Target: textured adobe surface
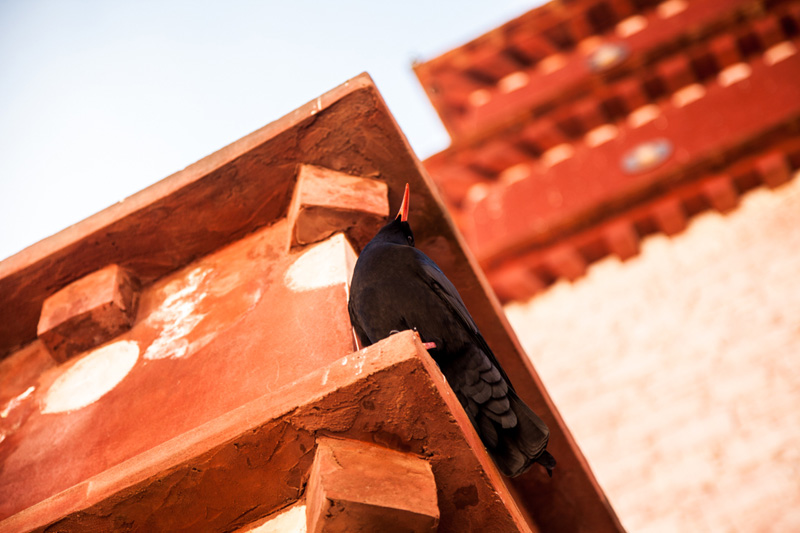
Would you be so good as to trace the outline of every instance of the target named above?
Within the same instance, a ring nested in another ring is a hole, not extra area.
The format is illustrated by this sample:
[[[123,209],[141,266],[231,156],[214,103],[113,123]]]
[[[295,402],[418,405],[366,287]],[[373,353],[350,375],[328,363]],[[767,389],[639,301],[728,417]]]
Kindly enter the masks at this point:
[[[368,348],[336,360],[201,425],[102,472],[0,523],[0,531],[41,530],[73,531],[131,529],[138,531],[183,531],[235,529],[293,503],[302,496],[314,453],[315,437],[328,434],[371,442],[428,458],[435,478],[441,521],[440,531],[478,531],[531,532],[463,412],[454,410],[459,404],[414,333],[405,331]]]
[[[36,389],[18,409],[34,406],[25,424],[6,435],[0,450],[3,469],[0,478],[0,516],[5,517],[174,439],[254,399],[289,384],[313,370],[354,350],[346,308],[347,259],[339,247],[312,248],[286,256],[287,228],[285,220],[228,246],[163,278],[143,291],[135,326],[115,339],[135,347],[135,362],[118,385],[107,391],[105,377],[90,370],[76,374],[72,370],[91,358],[93,353],[47,371],[32,382]],[[66,378],[76,380],[81,390],[100,389],[93,402],[74,410],[58,410],[53,390]],[[290,285],[292,271],[309,259],[339,266],[338,277],[318,278],[319,285]]]
[[[521,397],[551,428],[550,451],[558,458],[560,475],[550,479],[539,469],[507,483],[526,518],[543,529],[578,530],[590,526],[616,528],[614,515],[529,361],[524,356],[486,282],[446,214],[443,205],[368,76],[362,75],[165,180],[0,263],[0,351],[26,379],[11,379],[16,391],[2,407],[13,421],[0,447],[0,516],[11,516],[8,527],[31,520],[48,520],[108,500],[92,520],[109,520],[108,510],[157,479],[155,497],[137,511],[144,514],[149,506],[165,513],[151,523],[174,530],[188,505],[187,529],[206,519],[217,525],[236,522],[229,513],[240,512],[242,524],[268,514],[297,497],[300,485],[296,469],[280,479],[265,479],[259,470],[240,483],[249,495],[222,509],[211,504],[225,494],[236,495],[224,465],[256,465],[275,448],[259,448],[261,439],[286,442],[280,453],[302,465],[297,453],[310,447],[307,433],[283,435],[284,426],[267,426],[250,441],[256,456],[238,456],[234,445],[219,456],[201,428],[230,423],[223,435],[230,440],[253,425],[231,413],[292,384],[353,350],[353,338],[346,311],[346,273],[352,256],[340,235],[313,246],[288,251],[289,229],[286,219],[299,163],[379,179],[387,184],[389,205],[399,206],[405,183],[410,182],[416,245],[437,262],[456,286]],[[112,262],[133,271],[145,286],[134,327],[110,343],[56,369],[40,365],[41,342],[34,342],[41,303],[60,288]],[[505,507],[512,522],[522,522],[515,501],[493,497],[504,484],[472,432],[464,433],[471,446],[433,466],[445,473],[462,459],[485,466],[459,470],[450,500],[439,498],[442,515],[461,528],[485,500]],[[439,430],[419,433],[414,411],[391,419],[373,419],[349,436],[393,446],[399,431],[439,437]],[[119,380],[110,390],[107,382],[91,381],[91,392],[78,407],[58,401],[61,408],[44,413],[54,390],[77,384],[72,378],[109,375]],[[345,431],[347,421],[328,426],[318,411],[303,415],[316,431]],[[402,376],[385,389],[395,407],[402,404]],[[338,401],[355,417],[362,411],[349,390]],[[187,489],[198,478],[213,480],[189,497]],[[439,407],[456,419],[464,416],[457,403]],[[174,466],[203,455],[198,471]],[[109,353],[124,354],[124,366],[109,364]],[[263,493],[282,500],[282,504],[263,503]],[[412,452],[426,453],[417,440]]]

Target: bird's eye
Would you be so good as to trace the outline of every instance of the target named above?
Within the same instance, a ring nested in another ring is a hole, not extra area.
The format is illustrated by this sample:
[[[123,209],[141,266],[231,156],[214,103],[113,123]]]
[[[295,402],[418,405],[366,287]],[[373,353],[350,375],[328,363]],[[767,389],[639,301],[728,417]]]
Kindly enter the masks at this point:
[[[413,247],[414,245],[414,240],[413,236],[409,235],[408,237],[407,235],[407,240],[409,245]]]

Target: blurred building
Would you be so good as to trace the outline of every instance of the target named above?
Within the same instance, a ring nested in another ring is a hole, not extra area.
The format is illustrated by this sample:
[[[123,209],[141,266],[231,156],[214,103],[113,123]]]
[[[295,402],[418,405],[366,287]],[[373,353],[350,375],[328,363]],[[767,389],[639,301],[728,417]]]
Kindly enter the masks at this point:
[[[794,177],[800,165],[800,3],[788,1],[712,0],[567,0],[547,3],[460,47],[415,67],[418,77],[452,137],[452,146],[424,162],[463,234],[506,309],[515,328],[626,527],[636,531],[786,531],[800,528],[800,423],[795,406],[800,404],[800,281],[800,186]]]

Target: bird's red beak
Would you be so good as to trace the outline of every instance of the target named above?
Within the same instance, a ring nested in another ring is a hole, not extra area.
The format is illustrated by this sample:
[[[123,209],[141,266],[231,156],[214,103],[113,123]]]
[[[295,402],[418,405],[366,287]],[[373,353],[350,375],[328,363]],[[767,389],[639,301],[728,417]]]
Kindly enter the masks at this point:
[[[404,222],[408,220],[409,200],[409,186],[407,182],[405,189],[403,200],[399,211],[395,219],[400,219]]]

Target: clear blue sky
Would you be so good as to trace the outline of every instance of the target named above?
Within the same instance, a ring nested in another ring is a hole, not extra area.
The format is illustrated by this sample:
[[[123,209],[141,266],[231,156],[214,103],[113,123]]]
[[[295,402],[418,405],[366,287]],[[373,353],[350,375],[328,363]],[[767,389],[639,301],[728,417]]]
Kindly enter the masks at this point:
[[[0,0],[0,260],[134,193],[272,121],[361,72],[370,73],[418,155],[423,158],[448,146],[448,137],[413,74],[411,64],[414,59],[430,59],[536,6],[536,0],[401,1],[229,1]]]

